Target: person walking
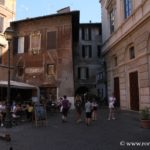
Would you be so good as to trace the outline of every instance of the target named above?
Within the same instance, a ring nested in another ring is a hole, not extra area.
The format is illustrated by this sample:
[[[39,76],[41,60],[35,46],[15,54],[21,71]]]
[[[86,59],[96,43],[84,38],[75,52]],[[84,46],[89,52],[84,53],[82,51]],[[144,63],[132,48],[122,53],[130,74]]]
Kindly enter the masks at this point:
[[[85,109],[86,117],[85,121],[86,125],[90,125],[91,123],[92,107],[92,105],[89,99],[88,99],[86,103],[85,104]]]
[[[67,120],[68,113],[70,106],[69,100],[68,100],[66,95],[64,95],[62,102],[62,122],[66,122]]]
[[[92,119],[93,121],[97,120],[97,113],[98,105],[95,99],[93,99],[92,104]]]
[[[75,98],[75,103],[74,103],[76,111],[77,121],[77,123],[79,123],[83,120],[81,118],[82,110],[82,100],[80,96],[78,94]]]
[[[109,98],[108,100],[109,108],[109,113],[108,120],[112,119],[115,120],[115,115],[114,112],[115,114],[114,110],[114,106],[116,99],[113,93]]]

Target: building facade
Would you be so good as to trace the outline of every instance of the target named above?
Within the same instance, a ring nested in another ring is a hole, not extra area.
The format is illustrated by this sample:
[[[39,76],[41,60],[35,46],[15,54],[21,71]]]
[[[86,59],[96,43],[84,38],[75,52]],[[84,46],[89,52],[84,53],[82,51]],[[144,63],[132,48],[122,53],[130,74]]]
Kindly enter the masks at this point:
[[[10,22],[14,20],[16,15],[16,0],[0,0],[0,80],[6,80],[7,78],[7,59],[8,61],[7,52],[8,47],[7,45],[7,41],[5,40],[4,33],[5,29],[10,26]]]
[[[102,45],[101,38],[102,40],[101,31],[101,24],[99,23],[82,23],[81,25],[80,23],[79,34],[79,44],[77,49],[74,55],[75,59],[75,88],[76,94],[83,94],[88,92],[89,93],[94,95],[98,95],[99,93],[98,86],[97,88],[96,76],[99,72],[100,71],[101,55],[101,43]]]
[[[16,81],[20,81],[34,85],[40,87],[41,95],[47,98],[52,98],[50,99],[55,100],[60,96],[66,95],[73,100],[74,94],[74,89],[73,56],[73,52],[78,42],[79,20],[79,11],[73,11],[71,12],[58,13],[51,15],[33,18],[30,18],[23,20],[12,22],[11,25],[16,32],[16,36],[14,37],[13,44],[14,61],[15,71],[14,76]]]
[[[122,1],[117,0],[100,0],[101,5],[102,9],[102,24],[103,46],[102,50],[104,54],[107,67],[108,94],[110,96],[113,92],[117,98],[118,103],[122,109],[133,110],[137,111],[145,107],[150,106],[150,27],[150,0],[120,0]]]

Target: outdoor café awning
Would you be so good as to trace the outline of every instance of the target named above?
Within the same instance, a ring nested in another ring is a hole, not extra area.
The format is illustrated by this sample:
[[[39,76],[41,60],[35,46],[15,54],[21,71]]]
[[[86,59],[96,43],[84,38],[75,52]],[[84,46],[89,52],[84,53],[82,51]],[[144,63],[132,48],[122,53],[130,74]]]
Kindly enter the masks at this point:
[[[39,87],[25,83],[16,81],[12,81],[11,79],[10,84],[10,88],[25,89],[35,89],[37,92],[37,98],[39,101],[40,97],[40,91]],[[0,87],[8,87],[8,81],[2,80],[0,80]]]
[[[10,83],[10,87],[13,88],[27,89],[36,89],[37,87],[36,86],[25,83],[16,81],[12,81],[11,79]],[[0,87],[7,87],[8,83],[8,81],[0,80]]]

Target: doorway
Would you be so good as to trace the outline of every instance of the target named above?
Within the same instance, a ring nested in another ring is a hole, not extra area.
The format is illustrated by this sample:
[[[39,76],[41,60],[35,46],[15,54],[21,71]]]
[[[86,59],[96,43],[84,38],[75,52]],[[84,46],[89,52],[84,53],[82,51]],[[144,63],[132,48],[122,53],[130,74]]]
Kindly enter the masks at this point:
[[[138,78],[138,72],[136,71],[137,72],[133,72],[129,74],[130,88],[130,104],[131,110],[139,111],[139,93]]]
[[[120,88],[119,81],[119,77],[115,77],[114,80],[114,95],[116,98],[116,107],[120,107]]]

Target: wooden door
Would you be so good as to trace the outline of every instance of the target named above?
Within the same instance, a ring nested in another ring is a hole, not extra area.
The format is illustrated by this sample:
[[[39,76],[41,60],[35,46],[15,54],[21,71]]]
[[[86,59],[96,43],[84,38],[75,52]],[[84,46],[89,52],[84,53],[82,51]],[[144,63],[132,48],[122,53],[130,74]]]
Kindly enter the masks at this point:
[[[129,74],[130,86],[130,104],[131,110],[139,111],[139,94],[138,79],[138,72],[136,71],[137,72],[133,72]]]
[[[116,106],[119,107],[120,107],[120,90],[119,81],[119,77],[115,77],[114,80],[114,95],[116,98]]]

